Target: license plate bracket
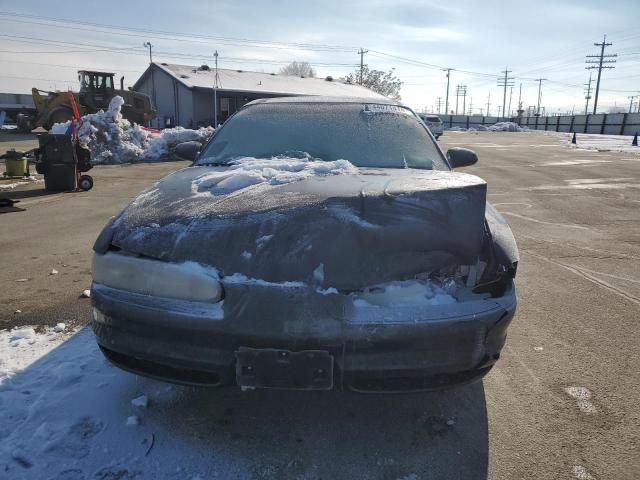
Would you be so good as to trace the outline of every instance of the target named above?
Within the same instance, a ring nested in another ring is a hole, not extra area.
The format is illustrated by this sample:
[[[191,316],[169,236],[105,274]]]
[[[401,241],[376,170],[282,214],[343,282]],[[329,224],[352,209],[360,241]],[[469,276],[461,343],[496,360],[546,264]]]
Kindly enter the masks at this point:
[[[333,386],[333,370],[334,358],[327,351],[319,350],[308,350],[296,352],[279,349],[258,349],[246,347],[241,347],[234,352],[236,359],[236,383],[243,388],[263,388],[313,390],[330,390]]]

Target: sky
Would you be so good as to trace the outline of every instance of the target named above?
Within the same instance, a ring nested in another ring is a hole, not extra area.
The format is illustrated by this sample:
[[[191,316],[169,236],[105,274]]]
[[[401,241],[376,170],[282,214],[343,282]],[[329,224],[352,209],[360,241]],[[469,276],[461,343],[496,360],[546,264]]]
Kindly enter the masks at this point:
[[[219,67],[274,72],[290,61],[308,61],[321,76],[341,77],[358,68],[360,47],[368,51],[363,60],[371,69],[393,70],[404,83],[401,90],[402,102],[419,111],[438,111],[438,98],[444,114],[447,78],[441,68],[451,68],[449,110],[456,110],[456,86],[467,85],[466,111],[483,114],[496,115],[503,102],[504,92],[497,79],[506,68],[513,79],[513,92],[506,90],[506,110],[516,110],[521,83],[523,108],[537,104],[539,83],[534,80],[542,77],[541,107],[549,114],[585,111],[584,86],[592,72],[594,88],[597,70],[585,70],[585,56],[600,53],[594,42],[612,42],[604,53],[617,55],[614,69],[603,69],[598,111],[606,112],[616,107],[628,110],[631,96],[640,94],[640,1],[632,0],[598,2],[590,0],[482,1],[460,0],[454,2],[401,0],[325,0],[321,2],[192,0],[180,2],[165,0],[54,2],[39,0],[24,1],[0,0],[0,92],[28,93],[33,86],[47,90],[77,88],[76,70],[83,68],[108,70],[125,76],[125,85],[132,85],[149,63],[146,41],[153,45],[153,60],[192,65],[213,64],[213,51],[219,51]],[[463,98],[459,97],[458,111],[462,114]]]

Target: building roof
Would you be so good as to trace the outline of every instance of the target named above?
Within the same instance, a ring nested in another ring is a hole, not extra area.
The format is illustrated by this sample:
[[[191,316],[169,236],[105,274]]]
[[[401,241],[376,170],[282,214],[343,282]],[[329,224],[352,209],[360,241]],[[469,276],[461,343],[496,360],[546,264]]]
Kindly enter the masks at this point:
[[[218,91],[223,92],[227,91],[232,92],[262,93],[272,95],[317,95],[337,97],[357,97],[379,99],[386,98],[381,95],[365,87],[358,85],[345,83],[337,79],[331,79],[304,77],[218,68]],[[215,72],[213,68],[207,67],[160,63],[154,62],[142,75],[134,85],[133,90],[137,89],[139,85],[148,74],[151,68],[157,68],[165,72],[173,77],[188,88],[199,88],[212,89],[215,82]]]
[[[263,98],[251,101],[246,105],[263,104],[296,103],[336,103],[379,104],[385,105],[400,106],[404,108],[402,104],[386,97],[380,96],[376,98],[372,97],[348,97],[310,96],[296,96],[292,97]]]

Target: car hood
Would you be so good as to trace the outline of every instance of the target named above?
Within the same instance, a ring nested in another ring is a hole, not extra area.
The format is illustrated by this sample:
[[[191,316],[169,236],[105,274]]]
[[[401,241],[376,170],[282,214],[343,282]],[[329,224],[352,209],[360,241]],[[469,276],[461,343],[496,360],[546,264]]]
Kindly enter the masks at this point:
[[[485,219],[486,183],[476,176],[454,172],[401,169],[358,168],[341,175],[312,176],[281,184],[260,183],[226,193],[198,187],[198,179],[205,175],[221,171],[225,167],[189,167],[168,176],[144,192],[104,229],[94,248],[99,254],[111,249],[171,262],[194,261],[217,268],[222,275],[238,274],[271,282],[303,281],[323,287],[353,290],[454,266],[475,263],[483,244]]]

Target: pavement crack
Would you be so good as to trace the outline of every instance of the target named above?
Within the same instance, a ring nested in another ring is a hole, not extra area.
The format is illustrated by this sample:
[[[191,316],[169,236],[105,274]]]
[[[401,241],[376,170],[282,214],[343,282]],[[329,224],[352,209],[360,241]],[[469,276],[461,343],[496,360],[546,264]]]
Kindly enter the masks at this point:
[[[537,253],[529,252],[530,254],[547,262],[561,267],[589,281],[618,295],[635,304],[640,306],[640,299],[618,288],[603,280],[599,279],[587,271],[575,266],[556,261]]]

